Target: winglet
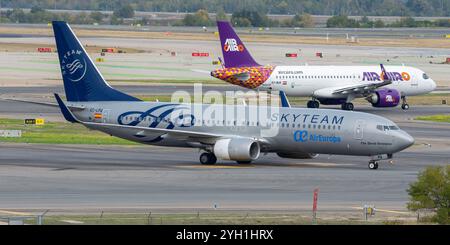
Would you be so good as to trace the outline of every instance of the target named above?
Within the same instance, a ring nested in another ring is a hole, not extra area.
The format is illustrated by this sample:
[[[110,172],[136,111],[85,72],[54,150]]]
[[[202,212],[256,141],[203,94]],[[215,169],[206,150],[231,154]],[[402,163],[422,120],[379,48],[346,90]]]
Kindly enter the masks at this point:
[[[390,79],[387,73],[383,64],[380,64],[380,65],[382,72],[382,79],[385,81],[390,81]]]
[[[284,91],[279,91],[279,94],[281,102],[281,106],[284,107],[291,107],[288,99],[287,98],[287,97]]]
[[[60,97],[57,93],[54,93],[55,98],[65,119],[68,121],[73,123],[80,122],[79,120],[75,118],[75,117],[72,113],[64,103]]]

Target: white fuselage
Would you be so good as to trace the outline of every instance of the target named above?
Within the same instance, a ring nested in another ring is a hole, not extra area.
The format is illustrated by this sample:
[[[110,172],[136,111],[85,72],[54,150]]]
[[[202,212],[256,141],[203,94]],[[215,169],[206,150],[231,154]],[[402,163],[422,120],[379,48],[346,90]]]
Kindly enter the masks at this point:
[[[344,95],[333,95],[327,92],[335,88],[339,88],[364,84],[370,84],[376,82],[382,82],[381,75],[381,71],[379,66],[276,66],[269,78],[259,88],[263,90],[281,90],[290,96],[301,96],[331,98],[344,98]],[[405,66],[386,66],[387,72],[393,83],[384,87],[398,90],[402,96],[407,96],[423,94],[433,91],[436,87],[435,82],[422,71],[416,68]],[[356,97],[363,97],[361,95]]]

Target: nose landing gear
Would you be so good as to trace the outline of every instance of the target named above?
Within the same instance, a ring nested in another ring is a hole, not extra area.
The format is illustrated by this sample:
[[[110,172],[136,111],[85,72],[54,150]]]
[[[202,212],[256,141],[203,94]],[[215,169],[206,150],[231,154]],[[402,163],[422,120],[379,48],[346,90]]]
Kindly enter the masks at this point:
[[[368,167],[369,169],[374,170],[378,169],[379,163],[379,161],[386,160],[391,160],[393,158],[393,154],[387,154],[385,155],[380,155],[372,156],[372,158],[369,162]]]
[[[369,169],[374,170],[378,169],[378,162],[376,161],[370,161],[368,165]]]
[[[407,104],[406,97],[404,96],[401,97],[402,103],[401,109],[402,108],[404,110],[408,110],[409,108],[409,104]]]

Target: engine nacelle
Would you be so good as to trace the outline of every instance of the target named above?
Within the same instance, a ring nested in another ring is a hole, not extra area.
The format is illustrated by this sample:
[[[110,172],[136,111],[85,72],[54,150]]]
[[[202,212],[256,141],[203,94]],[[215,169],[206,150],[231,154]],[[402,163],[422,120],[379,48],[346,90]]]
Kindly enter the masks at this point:
[[[400,93],[398,90],[392,89],[381,89],[379,90],[378,90],[374,93],[370,95],[367,99],[372,105],[374,107],[395,107],[399,104],[401,97]]]
[[[242,138],[232,138],[230,139],[221,139],[216,142],[214,146],[213,151],[215,155],[218,159],[226,160],[243,161],[250,161],[255,160],[259,157],[260,153],[260,147],[259,143],[250,139]]]

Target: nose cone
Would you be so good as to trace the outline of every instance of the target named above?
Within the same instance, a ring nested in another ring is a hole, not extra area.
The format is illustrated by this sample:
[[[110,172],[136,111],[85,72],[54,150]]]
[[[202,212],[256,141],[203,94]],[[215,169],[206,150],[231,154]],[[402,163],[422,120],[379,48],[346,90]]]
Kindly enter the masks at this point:
[[[431,89],[430,87],[430,92],[435,90],[437,86],[434,80],[430,79],[430,83]]]
[[[407,133],[403,131],[402,134],[399,135],[397,139],[399,150],[400,151],[405,149],[413,145],[415,141],[413,137]]]

